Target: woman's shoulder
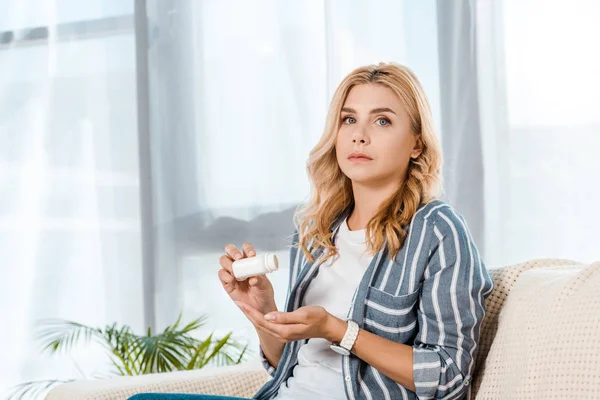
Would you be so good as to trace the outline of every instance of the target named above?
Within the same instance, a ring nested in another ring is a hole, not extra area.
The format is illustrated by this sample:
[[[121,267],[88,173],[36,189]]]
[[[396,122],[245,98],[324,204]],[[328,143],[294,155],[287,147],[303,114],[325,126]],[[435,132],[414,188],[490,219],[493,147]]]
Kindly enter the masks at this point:
[[[446,236],[450,234],[455,234],[460,236],[469,235],[467,224],[463,216],[453,206],[442,200],[437,199],[420,205],[414,215],[412,225],[417,226],[422,225],[436,231],[437,236]]]
[[[417,209],[414,216],[413,215],[413,220],[418,221],[437,221],[441,214],[453,214],[457,212],[451,205],[444,201],[439,199],[435,199],[426,203],[422,203]]]

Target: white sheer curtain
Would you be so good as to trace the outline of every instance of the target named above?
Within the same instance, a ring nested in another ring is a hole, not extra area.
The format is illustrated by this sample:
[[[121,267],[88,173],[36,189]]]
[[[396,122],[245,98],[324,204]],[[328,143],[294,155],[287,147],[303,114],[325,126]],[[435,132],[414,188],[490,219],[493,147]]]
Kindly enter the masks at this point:
[[[72,358],[41,357],[34,339],[34,324],[38,319],[57,317],[94,325],[118,321],[141,329],[142,294],[140,259],[136,113],[135,60],[132,3],[119,1],[36,1],[11,0],[3,2],[0,17],[0,194],[0,341],[3,345],[0,373],[0,398],[5,388],[30,379],[81,377],[80,371],[89,376],[106,369],[108,359],[93,349],[82,349]]]
[[[600,33],[600,3],[593,1],[531,0],[498,2],[480,0],[473,2],[477,9],[477,47],[486,195],[486,255],[489,263],[504,264],[534,258],[559,257],[585,261],[600,260],[600,250],[596,234],[600,221],[600,157],[600,54],[597,50]]]

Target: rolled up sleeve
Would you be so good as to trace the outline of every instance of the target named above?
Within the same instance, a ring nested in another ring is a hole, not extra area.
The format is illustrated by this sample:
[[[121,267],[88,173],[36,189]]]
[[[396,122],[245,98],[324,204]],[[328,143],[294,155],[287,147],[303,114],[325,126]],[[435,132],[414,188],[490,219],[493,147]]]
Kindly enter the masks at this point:
[[[432,247],[424,273],[418,316],[419,329],[413,345],[413,371],[416,393],[419,399],[462,399],[470,383],[476,357],[481,323],[485,314],[485,300],[493,288],[493,283],[479,255],[463,218],[452,210],[442,210],[435,215],[431,236]]]
[[[265,355],[263,350],[261,346],[259,344],[259,355],[261,362],[267,373],[273,377],[275,374],[276,368],[270,364]]]

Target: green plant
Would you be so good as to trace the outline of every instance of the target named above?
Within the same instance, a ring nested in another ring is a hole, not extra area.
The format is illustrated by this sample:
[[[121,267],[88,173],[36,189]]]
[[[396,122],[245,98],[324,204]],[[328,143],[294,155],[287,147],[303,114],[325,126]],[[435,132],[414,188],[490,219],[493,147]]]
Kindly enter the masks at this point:
[[[215,338],[213,333],[203,340],[195,339],[191,334],[205,323],[206,317],[203,316],[181,327],[181,314],[177,321],[162,332],[154,335],[149,327],[146,335],[136,335],[127,325],[119,326],[115,323],[100,329],[74,322],[57,319],[41,320],[38,325],[37,339],[41,342],[43,352],[51,354],[66,354],[78,344],[96,342],[106,349],[113,367],[113,373],[119,375],[136,375],[183,370],[199,369],[209,364],[219,366],[237,364],[244,360],[247,353],[247,346],[231,338],[231,332],[220,338]],[[74,380],[51,380],[28,382],[16,386],[8,400],[39,396],[55,385]]]

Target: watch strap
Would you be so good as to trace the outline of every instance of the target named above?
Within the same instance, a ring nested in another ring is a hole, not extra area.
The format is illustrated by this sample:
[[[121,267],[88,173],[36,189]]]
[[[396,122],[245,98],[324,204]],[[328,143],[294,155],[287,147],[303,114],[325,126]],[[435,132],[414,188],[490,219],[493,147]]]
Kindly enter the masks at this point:
[[[351,352],[352,347],[353,347],[358,335],[359,331],[359,326],[355,321],[351,320],[347,320],[348,326],[345,334],[342,340],[339,345],[341,347]]]

